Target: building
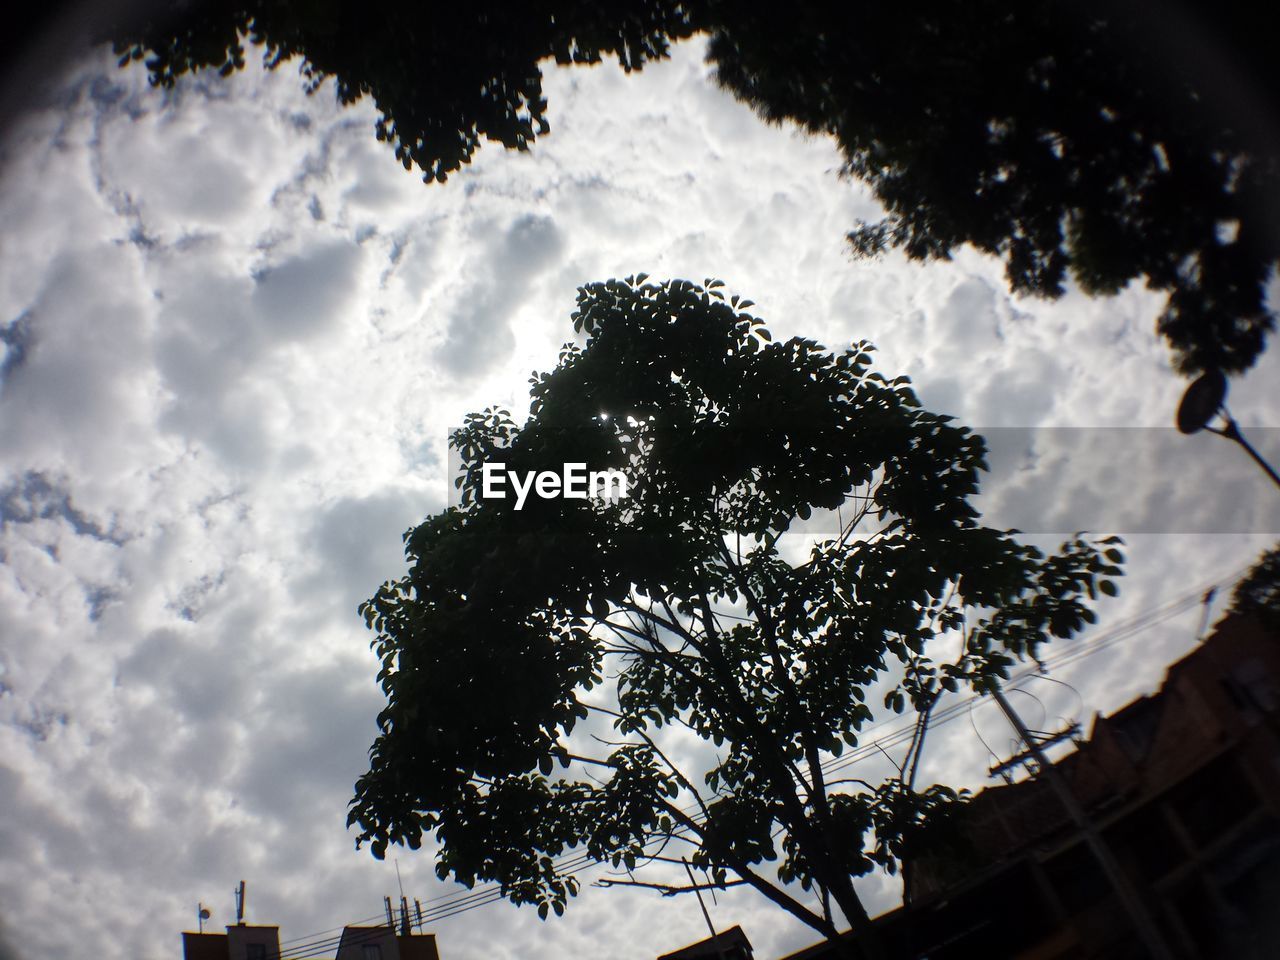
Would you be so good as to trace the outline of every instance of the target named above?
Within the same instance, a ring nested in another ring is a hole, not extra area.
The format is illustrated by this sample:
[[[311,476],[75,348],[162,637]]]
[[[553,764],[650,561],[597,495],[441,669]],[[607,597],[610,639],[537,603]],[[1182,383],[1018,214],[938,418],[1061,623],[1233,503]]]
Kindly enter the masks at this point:
[[[440,960],[435,935],[400,933],[385,925],[372,927],[364,926],[348,926],[344,928],[338,947],[335,960]]]
[[[662,956],[657,960],[753,960],[752,945],[739,925]]]
[[[226,933],[183,932],[184,960],[284,960],[322,957],[336,950],[335,960],[441,960],[435,936],[431,934],[413,934],[407,904],[402,900],[401,918],[398,927],[393,924],[394,916],[388,899],[388,924],[376,926],[345,926],[339,939],[324,935],[305,941],[293,941],[288,952],[282,954],[278,927],[238,924],[226,927]]]
[[[275,926],[248,925],[242,923],[226,927],[226,933],[200,933],[186,932],[182,933],[184,960],[279,960],[281,954],[280,949],[279,928]]]
[[[1280,824],[1280,638],[1246,617],[1229,616],[1191,653],[1171,666],[1158,693],[1137,699],[1108,717],[1096,717],[1087,741],[1055,763],[1147,907],[1175,956],[1244,959],[1280,956]],[[962,811],[961,830],[967,849],[910,864],[909,905],[876,919],[894,958],[995,956],[1045,960],[1070,957],[1113,958],[1142,956],[1131,922],[1081,834],[1043,776],[983,790]],[[834,954],[828,944],[818,944],[786,960],[813,960]]]

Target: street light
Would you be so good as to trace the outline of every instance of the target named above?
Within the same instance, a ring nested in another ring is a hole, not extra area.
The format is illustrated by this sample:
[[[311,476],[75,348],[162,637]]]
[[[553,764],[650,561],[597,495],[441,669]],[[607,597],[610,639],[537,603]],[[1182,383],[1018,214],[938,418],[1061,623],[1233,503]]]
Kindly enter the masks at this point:
[[[1220,370],[1210,370],[1191,383],[1184,394],[1177,411],[1176,422],[1180,432],[1187,435],[1193,434],[1203,429],[1234,441],[1242,447],[1268,475],[1274,484],[1280,487],[1280,476],[1245,439],[1225,405],[1228,384],[1226,376]],[[1221,427],[1209,426],[1210,422],[1220,414],[1225,425]]]

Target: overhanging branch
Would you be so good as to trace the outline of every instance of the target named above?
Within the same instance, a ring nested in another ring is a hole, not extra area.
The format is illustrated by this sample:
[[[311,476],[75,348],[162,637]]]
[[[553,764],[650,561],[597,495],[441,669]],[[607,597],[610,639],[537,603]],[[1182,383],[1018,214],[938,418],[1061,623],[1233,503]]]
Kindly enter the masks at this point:
[[[705,890],[720,890],[741,885],[746,885],[747,881],[743,879],[729,880],[722,883],[711,883],[679,886],[630,880],[616,880],[604,878],[594,882],[592,886],[603,887],[624,886],[654,889],[662,892],[663,896],[672,896],[683,893]]]

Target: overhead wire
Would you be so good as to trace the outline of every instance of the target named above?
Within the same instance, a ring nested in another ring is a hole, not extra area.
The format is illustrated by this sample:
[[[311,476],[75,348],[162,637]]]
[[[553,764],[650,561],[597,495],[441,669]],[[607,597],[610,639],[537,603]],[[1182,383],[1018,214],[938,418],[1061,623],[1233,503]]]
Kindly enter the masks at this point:
[[[1200,604],[1209,588],[1234,583],[1252,567],[1251,563],[1225,576],[1120,622],[1098,636],[1040,660],[1036,666],[1014,672],[1006,681],[1006,685],[1048,670],[1065,667],[1109,649]],[[408,920],[412,929],[422,927],[504,899],[500,885],[491,884],[478,890],[445,894],[414,904],[429,903],[438,905],[415,913]],[[829,758],[819,765],[824,775],[842,770],[910,740],[915,731],[915,722],[903,725],[870,742],[863,741],[846,753]],[[349,926],[360,926],[385,918],[385,911],[364,920],[282,942],[296,945],[292,949],[281,953],[281,960],[307,960],[335,950],[343,936],[323,936]],[[929,726],[931,730],[950,722],[988,695],[974,693],[933,711]],[[603,863],[584,853],[567,855],[554,863],[558,872],[571,877]],[[694,821],[702,818],[697,802],[682,808]],[[897,718],[890,718],[868,728],[866,734],[888,727]],[[688,828],[677,828],[672,835],[683,834]],[[664,836],[654,837],[653,842],[663,840]],[[376,929],[385,929],[385,922]]]
[[[1189,594],[1181,596],[1119,623],[1089,642],[1075,645],[1060,653],[1043,658],[1038,666],[1027,667],[1012,674],[1005,684],[1011,684],[1039,673],[1042,665],[1045,669],[1058,668],[1103,651],[1128,638],[1180,614],[1197,603],[1202,592],[1199,588]],[[845,767],[879,751],[881,747],[895,746],[911,736],[915,726],[913,721],[872,743],[861,745],[852,751],[823,764],[824,772]],[[929,727],[934,728],[952,719],[962,711],[985,698],[983,694],[973,694],[934,710]],[[1246,567],[1230,576],[1236,578],[1250,568]],[[888,724],[890,720],[871,728],[871,731]]]

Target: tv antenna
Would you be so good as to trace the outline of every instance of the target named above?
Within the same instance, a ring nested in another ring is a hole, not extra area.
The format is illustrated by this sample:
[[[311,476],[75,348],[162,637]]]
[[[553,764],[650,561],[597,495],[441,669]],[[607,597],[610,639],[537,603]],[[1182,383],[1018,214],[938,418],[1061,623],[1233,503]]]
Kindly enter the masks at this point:
[[[1202,616],[1196,636],[1197,642],[1203,642],[1207,637],[1207,631],[1211,614],[1212,604],[1216,596],[1217,589],[1216,585],[1207,590],[1202,599]]]
[[[198,924],[200,933],[203,934],[203,925],[204,921],[210,918],[211,914],[210,910],[201,903],[198,902],[197,909]]]

